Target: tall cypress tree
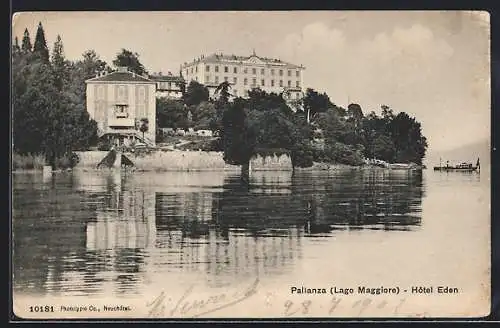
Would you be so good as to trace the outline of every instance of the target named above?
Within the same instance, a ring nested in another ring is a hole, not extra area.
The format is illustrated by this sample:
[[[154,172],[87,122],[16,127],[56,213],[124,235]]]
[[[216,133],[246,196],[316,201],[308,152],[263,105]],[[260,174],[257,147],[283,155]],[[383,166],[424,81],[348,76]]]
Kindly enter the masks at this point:
[[[43,62],[49,62],[49,51],[47,46],[43,27],[40,21],[39,23],[36,35],[33,51],[35,53],[36,53]]]
[[[62,40],[59,34],[58,35],[52,51],[52,64],[54,76],[54,82],[57,89],[61,91],[64,85],[68,79],[68,75],[67,64],[64,55],[64,50]]]
[[[17,56],[21,51],[21,49],[19,45],[19,41],[17,36],[16,35],[14,42],[14,43],[12,47],[12,56]]]
[[[24,35],[22,41],[21,49],[23,53],[30,53],[32,50],[32,46],[29,32],[27,28],[26,28],[24,32]]]

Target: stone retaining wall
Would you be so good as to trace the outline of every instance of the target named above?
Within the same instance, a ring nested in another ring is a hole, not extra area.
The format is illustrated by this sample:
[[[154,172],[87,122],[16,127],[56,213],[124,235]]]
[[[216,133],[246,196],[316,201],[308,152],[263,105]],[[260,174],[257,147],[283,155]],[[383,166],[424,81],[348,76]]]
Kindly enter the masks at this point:
[[[226,164],[223,159],[223,154],[219,152],[187,151],[154,151],[149,154],[142,154],[124,153],[134,164],[137,170],[148,171],[187,171],[192,170],[196,171],[209,170],[223,170],[236,171],[240,170],[240,166]],[[291,160],[288,155],[274,156],[268,156],[264,158],[259,155],[251,160],[251,170],[274,170],[278,171],[287,170],[292,170]],[[77,152],[80,158],[77,168],[95,168],[100,161],[105,157],[108,152],[104,151],[87,151],[85,152]]]

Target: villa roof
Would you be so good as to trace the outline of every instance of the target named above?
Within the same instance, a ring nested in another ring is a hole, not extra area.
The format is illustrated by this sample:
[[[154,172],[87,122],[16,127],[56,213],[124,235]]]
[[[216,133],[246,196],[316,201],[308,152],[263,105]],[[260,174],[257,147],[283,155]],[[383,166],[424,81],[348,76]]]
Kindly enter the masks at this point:
[[[154,83],[154,81],[135,73],[127,71],[128,72],[118,71],[113,72],[109,73],[86,80],[86,82],[126,82],[147,83]]]

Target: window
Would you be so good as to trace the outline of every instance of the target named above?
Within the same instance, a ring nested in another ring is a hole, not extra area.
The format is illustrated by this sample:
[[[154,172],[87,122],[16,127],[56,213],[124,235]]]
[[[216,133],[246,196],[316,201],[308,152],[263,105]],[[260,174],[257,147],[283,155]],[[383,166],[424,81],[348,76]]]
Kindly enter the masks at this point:
[[[116,105],[115,108],[115,117],[118,118],[127,118],[128,116],[128,112],[127,107],[129,106],[125,105]]]
[[[256,86],[256,78],[253,78],[252,81],[252,86]]]
[[[227,82],[228,81],[228,77],[224,77],[224,81]]]
[[[210,71],[210,67],[208,64],[206,67],[206,72],[209,72]]]
[[[264,75],[265,74],[265,70],[263,67],[261,70],[261,75]]]
[[[140,87],[139,92],[139,99],[140,101],[144,101],[145,99],[146,92],[145,87]],[[124,89],[123,90],[124,92]]]
[[[288,80],[288,87],[291,87],[291,82],[292,81]]]
[[[125,97],[125,88],[123,85],[118,87],[118,91],[117,98],[120,100],[126,100],[124,99]]]
[[[172,83],[170,82],[168,82],[168,88],[171,89],[172,85]]]
[[[300,76],[300,72],[298,71],[296,71],[296,77],[299,77]]]
[[[283,70],[279,70],[279,75],[282,76],[283,76]]]
[[[274,75],[275,72],[274,69],[271,69],[271,75]]]
[[[279,86],[282,87],[283,87],[283,80],[280,80],[279,82]]]
[[[197,74],[198,70],[198,66],[195,67],[195,71]]]
[[[192,66],[190,72],[193,73],[193,68]]]
[[[244,68],[244,74],[247,74],[247,68]]]
[[[138,116],[146,116],[145,109],[145,104],[141,103],[143,104],[138,104],[137,106]]]
[[[215,83],[219,83],[219,77],[217,76],[215,76]]]
[[[245,90],[244,93],[245,97],[248,97],[249,92],[247,91],[249,90]]]
[[[219,66],[215,66],[215,72],[219,72]]]
[[[103,87],[102,85],[98,87],[98,99],[103,100],[105,98],[104,93],[104,85]]]
[[[198,83],[198,76],[196,76],[195,79]]]
[[[210,81],[210,76],[208,75],[206,76],[205,77],[205,83],[209,83]]]
[[[234,67],[233,69],[233,73],[236,74],[237,74],[237,67]]]
[[[247,85],[248,83],[247,78],[244,78],[244,85]]]
[[[256,72],[256,68],[252,68],[252,74],[254,74],[255,76]]]
[[[272,81],[271,79],[271,87],[274,87],[274,83],[275,84],[273,79]]]
[[[224,68],[224,72],[227,73],[229,72],[229,69],[226,65]]]
[[[237,84],[237,77],[233,77],[233,83],[236,84]]]
[[[288,75],[290,78],[291,74],[291,71],[289,69],[288,71]]]
[[[296,87],[299,88],[300,86],[300,81],[296,81]]]
[[[265,81],[263,78],[261,81],[261,86],[265,86]]]

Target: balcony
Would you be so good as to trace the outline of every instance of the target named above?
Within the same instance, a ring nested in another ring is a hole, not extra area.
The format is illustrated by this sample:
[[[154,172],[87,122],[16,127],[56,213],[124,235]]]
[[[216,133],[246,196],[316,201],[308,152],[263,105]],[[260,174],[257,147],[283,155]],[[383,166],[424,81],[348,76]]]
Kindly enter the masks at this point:
[[[111,127],[118,127],[116,126],[123,127],[127,127],[134,128],[135,126],[135,121],[133,118],[123,117],[119,117],[115,116],[113,117],[109,117],[108,120],[108,126]]]
[[[115,126],[124,127],[134,127],[135,125],[135,120],[131,117],[129,116],[128,109],[128,104],[117,103],[115,106],[114,110],[110,115],[108,118],[108,126],[111,127],[117,127]]]

